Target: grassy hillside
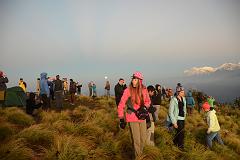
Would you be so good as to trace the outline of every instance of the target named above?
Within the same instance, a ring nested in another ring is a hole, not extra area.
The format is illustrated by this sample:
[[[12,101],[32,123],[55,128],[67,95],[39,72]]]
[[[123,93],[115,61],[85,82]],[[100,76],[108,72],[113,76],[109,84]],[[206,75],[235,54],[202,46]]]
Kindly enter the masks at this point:
[[[107,99],[103,97],[97,98],[93,100],[87,97],[79,97],[78,103],[75,107],[71,107],[66,104],[62,112],[53,109],[48,112],[39,110],[34,118],[25,114],[22,109],[13,107],[11,108],[0,109],[0,160],[26,160],[24,159],[37,160],[43,159],[50,160],[68,160],[95,159],[124,160],[133,158],[133,150],[128,126],[125,130],[119,129],[115,102],[113,98]],[[185,146],[186,152],[181,151],[173,145],[172,141],[174,134],[168,132],[164,126],[164,121],[166,117],[168,103],[164,102],[159,115],[161,121],[157,126],[155,130],[155,137],[156,147],[146,146],[143,155],[137,159],[153,160],[164,159],[170,160],[173,159],[192,160],[209,159],[228,160],[240,159],[240,110],[234,110],[228,107],[219,109],[218,113],[218,118],[222,129],[221,133],[225,146],[221,146],[215,143],[212,151],[205,147],[205,133],[207,127],[203,119],[203,114],[198,114],[195,110],[193,116],[187,117],[186,123]]]

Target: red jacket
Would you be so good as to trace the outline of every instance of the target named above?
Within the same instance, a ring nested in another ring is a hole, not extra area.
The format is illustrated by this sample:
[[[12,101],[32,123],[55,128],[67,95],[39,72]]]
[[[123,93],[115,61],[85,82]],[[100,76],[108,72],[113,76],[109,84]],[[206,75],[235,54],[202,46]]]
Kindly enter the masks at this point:
[[[122,97],[120,102],[118,106],[118,116],[120,119],[124,117],[124,109],[126,105],[126,103],[128,99],[131,95],[130,94],[129,88],[128,88],[126,89],[125,89]],[[134,112],[130,113],[132,114],[126,113],[126,122],[142,122],[145,120],[139,120],[136,116]],[[142,92],[144,100],[144,105],[147,107],[149,107],[151,103],[151,101],[147,90],[145,87]],[[140,108],[141,107],[137,104],[135,104],[134,103],[133,108],[136,110]]]

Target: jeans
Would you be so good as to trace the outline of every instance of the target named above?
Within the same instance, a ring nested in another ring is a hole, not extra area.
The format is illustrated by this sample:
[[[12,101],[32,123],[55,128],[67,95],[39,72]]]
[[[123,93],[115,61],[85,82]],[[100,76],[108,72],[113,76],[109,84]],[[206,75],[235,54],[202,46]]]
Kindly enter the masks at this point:
[[[219,131],[215,132],[211,132],[210,134],[207,134],[206,138],[207,146],[210,148],[212,148],[212,140],[215,139],[217,140],[219,144],[223,145],[223,142],[220,136]]]
[[[175,145],[179,147],[180,148],[184,148],[184,124],[185,124],[184,120],[178,120],[177,122],[178,128],[175,130],[177,131],[173,141]]]

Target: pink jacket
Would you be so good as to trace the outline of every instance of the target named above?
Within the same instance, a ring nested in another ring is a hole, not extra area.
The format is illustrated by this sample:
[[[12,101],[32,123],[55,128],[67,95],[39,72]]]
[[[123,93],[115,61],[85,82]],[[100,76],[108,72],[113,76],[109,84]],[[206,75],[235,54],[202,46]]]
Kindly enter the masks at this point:
[[[121,118],[119,119],[124,118],[124,109],[126,105],[126,103],[128,99],[131,95],[130,94],[129,88],[125,89],[122,97],[120,102],[118,106],[118,117]],[[134,112],[130,113],[132,114],[126,113],[126,122],[142,122],[145,120],[139,120],[136,116]],[[150,106],[151,102],[147,89],[145,89],[147,88],[143,89],[142,94],[143,92],[144,104],[147,108],[148,107]],[[137,104],[135,104],[134,103],[133,108],[136,110],[140,108],[141,107]]]

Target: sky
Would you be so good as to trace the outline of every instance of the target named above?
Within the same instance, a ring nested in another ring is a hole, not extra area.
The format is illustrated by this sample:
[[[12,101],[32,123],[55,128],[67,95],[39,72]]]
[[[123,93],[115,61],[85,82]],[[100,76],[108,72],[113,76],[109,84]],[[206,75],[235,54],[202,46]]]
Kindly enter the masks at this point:
[[[185,70],[193,67],[206,66],[210,66],[215,67],[227,62],[238,63],[240,60],[240,0],[234,0],[124,0],[47,0],[0,0],[0,69],[6,73],[10,81],[8,86],[16,86],[21,76],[29,85],[29,90],[34,90],[35,86],[35,81],[41,72],[46,72],[51,76],[58,74],[62,77],[68,77],[85,84],[89,81],[94,80],[100,89],[105,80],[104,77],[107,76],[111,83],[115,85],[120,77],[126,78],[127,83],[134,71],[140,71],[144,74],[146,84],[155,83],[161,83],[161,79],[172,78],[183,75]]]

